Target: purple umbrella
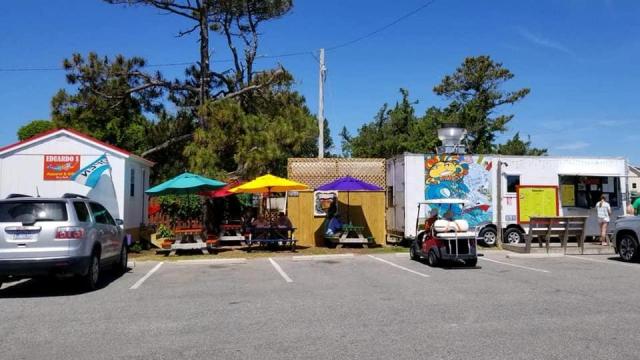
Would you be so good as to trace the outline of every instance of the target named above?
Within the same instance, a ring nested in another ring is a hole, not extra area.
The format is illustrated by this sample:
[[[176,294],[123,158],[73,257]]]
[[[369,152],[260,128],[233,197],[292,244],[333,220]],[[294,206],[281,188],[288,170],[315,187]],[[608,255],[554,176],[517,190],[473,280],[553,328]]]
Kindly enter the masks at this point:
[[[368,183],[350,176],[345,176],[329,183],[320,186],[315,190],[322,191],[343,191],[347,192],[348,196],[348,201],[347,205],[349,208],[349,193],[352,191],[379,191],[383,189],[371,183]],[[349,221],[349,211],[347,211],[347,221]]]

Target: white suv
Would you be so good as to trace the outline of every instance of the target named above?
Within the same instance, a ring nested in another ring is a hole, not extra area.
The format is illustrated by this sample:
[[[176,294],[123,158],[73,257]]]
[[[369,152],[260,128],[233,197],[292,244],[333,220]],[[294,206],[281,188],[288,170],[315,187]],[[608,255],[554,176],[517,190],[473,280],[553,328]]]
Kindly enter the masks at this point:
[[[37,198],[15,195],[0,201],[0,285],[4,282],[33,277],[59,275],[75,275],[81,278],[84,286],[93,291],[97,286],[101,270],[104,266],[111,265],[121,274],[127,270],[127,248],[122,229],[122,220],[114,220],[104,206],[85,197],[66,193],[62,198]]]

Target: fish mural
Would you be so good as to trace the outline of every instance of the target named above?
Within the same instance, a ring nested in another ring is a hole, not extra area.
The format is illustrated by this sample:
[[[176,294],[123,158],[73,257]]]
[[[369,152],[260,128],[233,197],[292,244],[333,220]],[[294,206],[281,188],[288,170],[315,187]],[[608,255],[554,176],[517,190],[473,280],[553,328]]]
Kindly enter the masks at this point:
[[[448,155],[425,155],[425,199],[464,199],[470,201],[467,206],[444,204],[432,204],[431,208],[436,208],[442,217],[450,210],[453,217],[467,220],[471,228],[483,222],[490,222],[492,219],[490,177],[490,171],[492,167],[492,162],[484,160],[483,156],[461,155]]]

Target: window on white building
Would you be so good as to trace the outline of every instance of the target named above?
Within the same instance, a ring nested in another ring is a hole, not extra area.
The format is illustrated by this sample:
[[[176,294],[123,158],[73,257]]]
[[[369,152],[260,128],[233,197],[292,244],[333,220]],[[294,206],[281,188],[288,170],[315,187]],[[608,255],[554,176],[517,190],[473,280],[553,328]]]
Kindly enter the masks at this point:
[[[507,188],[507,193],[516,193],[517,188],[520,184],[520,176],[518,175],[508,175],[506,176]]]
[[[130,195],[131,197],[135,196],[135,169],[131,168],[130,171]]]

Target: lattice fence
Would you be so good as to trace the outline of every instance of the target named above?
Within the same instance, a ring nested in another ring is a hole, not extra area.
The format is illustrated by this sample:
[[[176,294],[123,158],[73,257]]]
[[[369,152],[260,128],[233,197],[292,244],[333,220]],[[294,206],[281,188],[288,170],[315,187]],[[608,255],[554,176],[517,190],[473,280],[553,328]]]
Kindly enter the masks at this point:
[[[326,158],[322,159],[314,158],[290,158],[288,161],[288,178],[296,181],[301,182],[314,188],[344,176],[350,176],[377,185],[384,189],[386,184],[385,171],[385,159],[379,158]]]

